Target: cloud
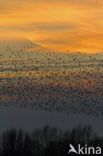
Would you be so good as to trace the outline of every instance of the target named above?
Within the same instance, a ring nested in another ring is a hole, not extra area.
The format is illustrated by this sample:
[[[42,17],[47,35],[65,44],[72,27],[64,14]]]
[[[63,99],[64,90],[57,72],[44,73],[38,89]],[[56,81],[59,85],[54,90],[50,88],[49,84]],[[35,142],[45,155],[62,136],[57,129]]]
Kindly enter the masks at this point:
[[[65,44],[65,41],[63,40],[58,40],[60,39],[56,40],[52,40],[48,39],[50,40],[39,40],[40,43],[44,43],[45,45],[45,43],[54,44]]]
[[[0,39],[18,39],[16,38],[23,39],[28,39],[33,42],[42,44],[42,46],[57,50],[64,50],[69,48],[72,51],[86,51],[84,52],[91,51],[98,51],[98,52],[102,51],[102,43],[103,37],[100,35],[103,34],[103,18],[102,16],[103,12],[103,8],[102,1],[98,1],[98,3],[94,2],[94,0],[61,0],[59,1],[55,0],[51,1],[45,0],[23,0],[19,1],[15,0],[6,0],[4,1],[0,0]],[[47,41],[45,42],[40,42],[42,41]],[[61,43],[61,45],[59,44],[57,43]]]
[[[65,26],[64,24],[64,26],[60,25],[44,25],[42,24],[37,27],[37,28],[41,30],[52,31],[60,31],[69,29],[69,26]]]
[[[0,28],[1,31],[5,30],[10,31],[31,31],[40,30],[43,31],[41,30],[50,31],[59,31],[71,29],[73,28],[71,26],[59,23],[58,24],[46,23],[41,22],[43,23],[38,22],[40,23],[31,23],[27,24],[23,25],[25,24],[21,25],[1,25]]]

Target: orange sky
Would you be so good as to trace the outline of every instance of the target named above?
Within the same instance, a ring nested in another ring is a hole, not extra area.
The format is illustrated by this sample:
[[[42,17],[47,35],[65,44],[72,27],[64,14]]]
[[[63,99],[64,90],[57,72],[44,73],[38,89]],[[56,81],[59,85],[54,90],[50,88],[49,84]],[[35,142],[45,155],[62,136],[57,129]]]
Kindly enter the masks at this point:
[[[21,1],[15,0],[0,0],[0,40],[8,40],[23,39],[23,40],[27,39],[41,46],[41,50],[43,47],[48,49],[52,49],[56,51],[64,51],[77,52],[77,51],[90,53],[101,52],[103,51],[103,1],[101,0],[58,0],[54,0],[50,1],[46,0],[19,0]]]

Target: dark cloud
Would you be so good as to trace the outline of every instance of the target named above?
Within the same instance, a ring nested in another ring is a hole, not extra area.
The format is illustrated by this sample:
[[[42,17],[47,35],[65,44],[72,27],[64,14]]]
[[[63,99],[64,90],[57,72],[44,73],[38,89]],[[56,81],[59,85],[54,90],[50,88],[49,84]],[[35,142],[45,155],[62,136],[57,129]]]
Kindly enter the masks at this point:
[[[56,31],[54,30],[58,31],[61,30],[65,30],[69,29],[69,26],[66,26],[54,25],[49,26],[51,25],[41,25],[37,27],[39,28],[37,29],[43,30]]]
[[[40,43],[44,43],[57,44],[65,44],[65,41],[61,40],[52,40],[48,39],[50,40],[39,40]]]
[[[3,31],[1,30],[14,31],[32,31],[39,30],[54,31],[60,31],[65,30],[72,29],[72,26],[65,25],[59,24],[55,24],[49,23],[51,24],[43,23],[31,23],[33,24],[29,23],[31,24],[19,25],[4,25],[0,26],[0,30]]]

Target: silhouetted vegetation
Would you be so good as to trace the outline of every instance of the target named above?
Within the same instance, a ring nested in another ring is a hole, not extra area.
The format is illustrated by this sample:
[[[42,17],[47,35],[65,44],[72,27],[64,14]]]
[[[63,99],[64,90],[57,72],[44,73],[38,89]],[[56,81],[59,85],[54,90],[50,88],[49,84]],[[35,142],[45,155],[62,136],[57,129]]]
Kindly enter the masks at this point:
[[[6,130],[8,131],[3,132],[0,138],[0,156],[67,156],[68,154],[69,148],[69,144],[73,144],[73,146],[77,147],[77,144],[85,145],[86,144],[94,147],[98,146],[102,147],[103,143],[103,138],[98,136],[92,131],[91,127],[84,127],[78,126],[77,128],[73,128],[70,132],[69,130],[67,131],[58,130],[57,128],[52,128],[48,126],[43,127],[45,128],[35,130],[31,133],[27,133],[22,130],[23,129],[18,130],[14,129]]]

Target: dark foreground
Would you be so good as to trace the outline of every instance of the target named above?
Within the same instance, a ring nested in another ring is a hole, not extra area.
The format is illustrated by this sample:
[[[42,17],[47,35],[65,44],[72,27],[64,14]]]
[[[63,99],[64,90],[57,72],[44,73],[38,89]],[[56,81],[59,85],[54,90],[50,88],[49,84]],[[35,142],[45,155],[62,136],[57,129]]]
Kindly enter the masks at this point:
[[[69,147],[70,149],[69,144],[72,144],[76,149],[77,147],[77,145],[80,144],[83,146],[88,145],[86,146],[91,146],[95,147],[100,146],[102,149],[103,141],[103,137],[100,137],[95,134],[89,126],[85,127],[78,126],[77,128],[73,129],[70,131],[64,131],[66,132],[56,129],[58,128],[52,128],[48,126],[43,127],[45,128],[35,130],[31,133],[28,133],[24,132],[21,128],[20,130],[12,129],[6,131],[2,133],[2,134],[0,137],[0,156],[66,156],[68,155]],[[70,155],[76,155],[71,153],[70,153]]]

